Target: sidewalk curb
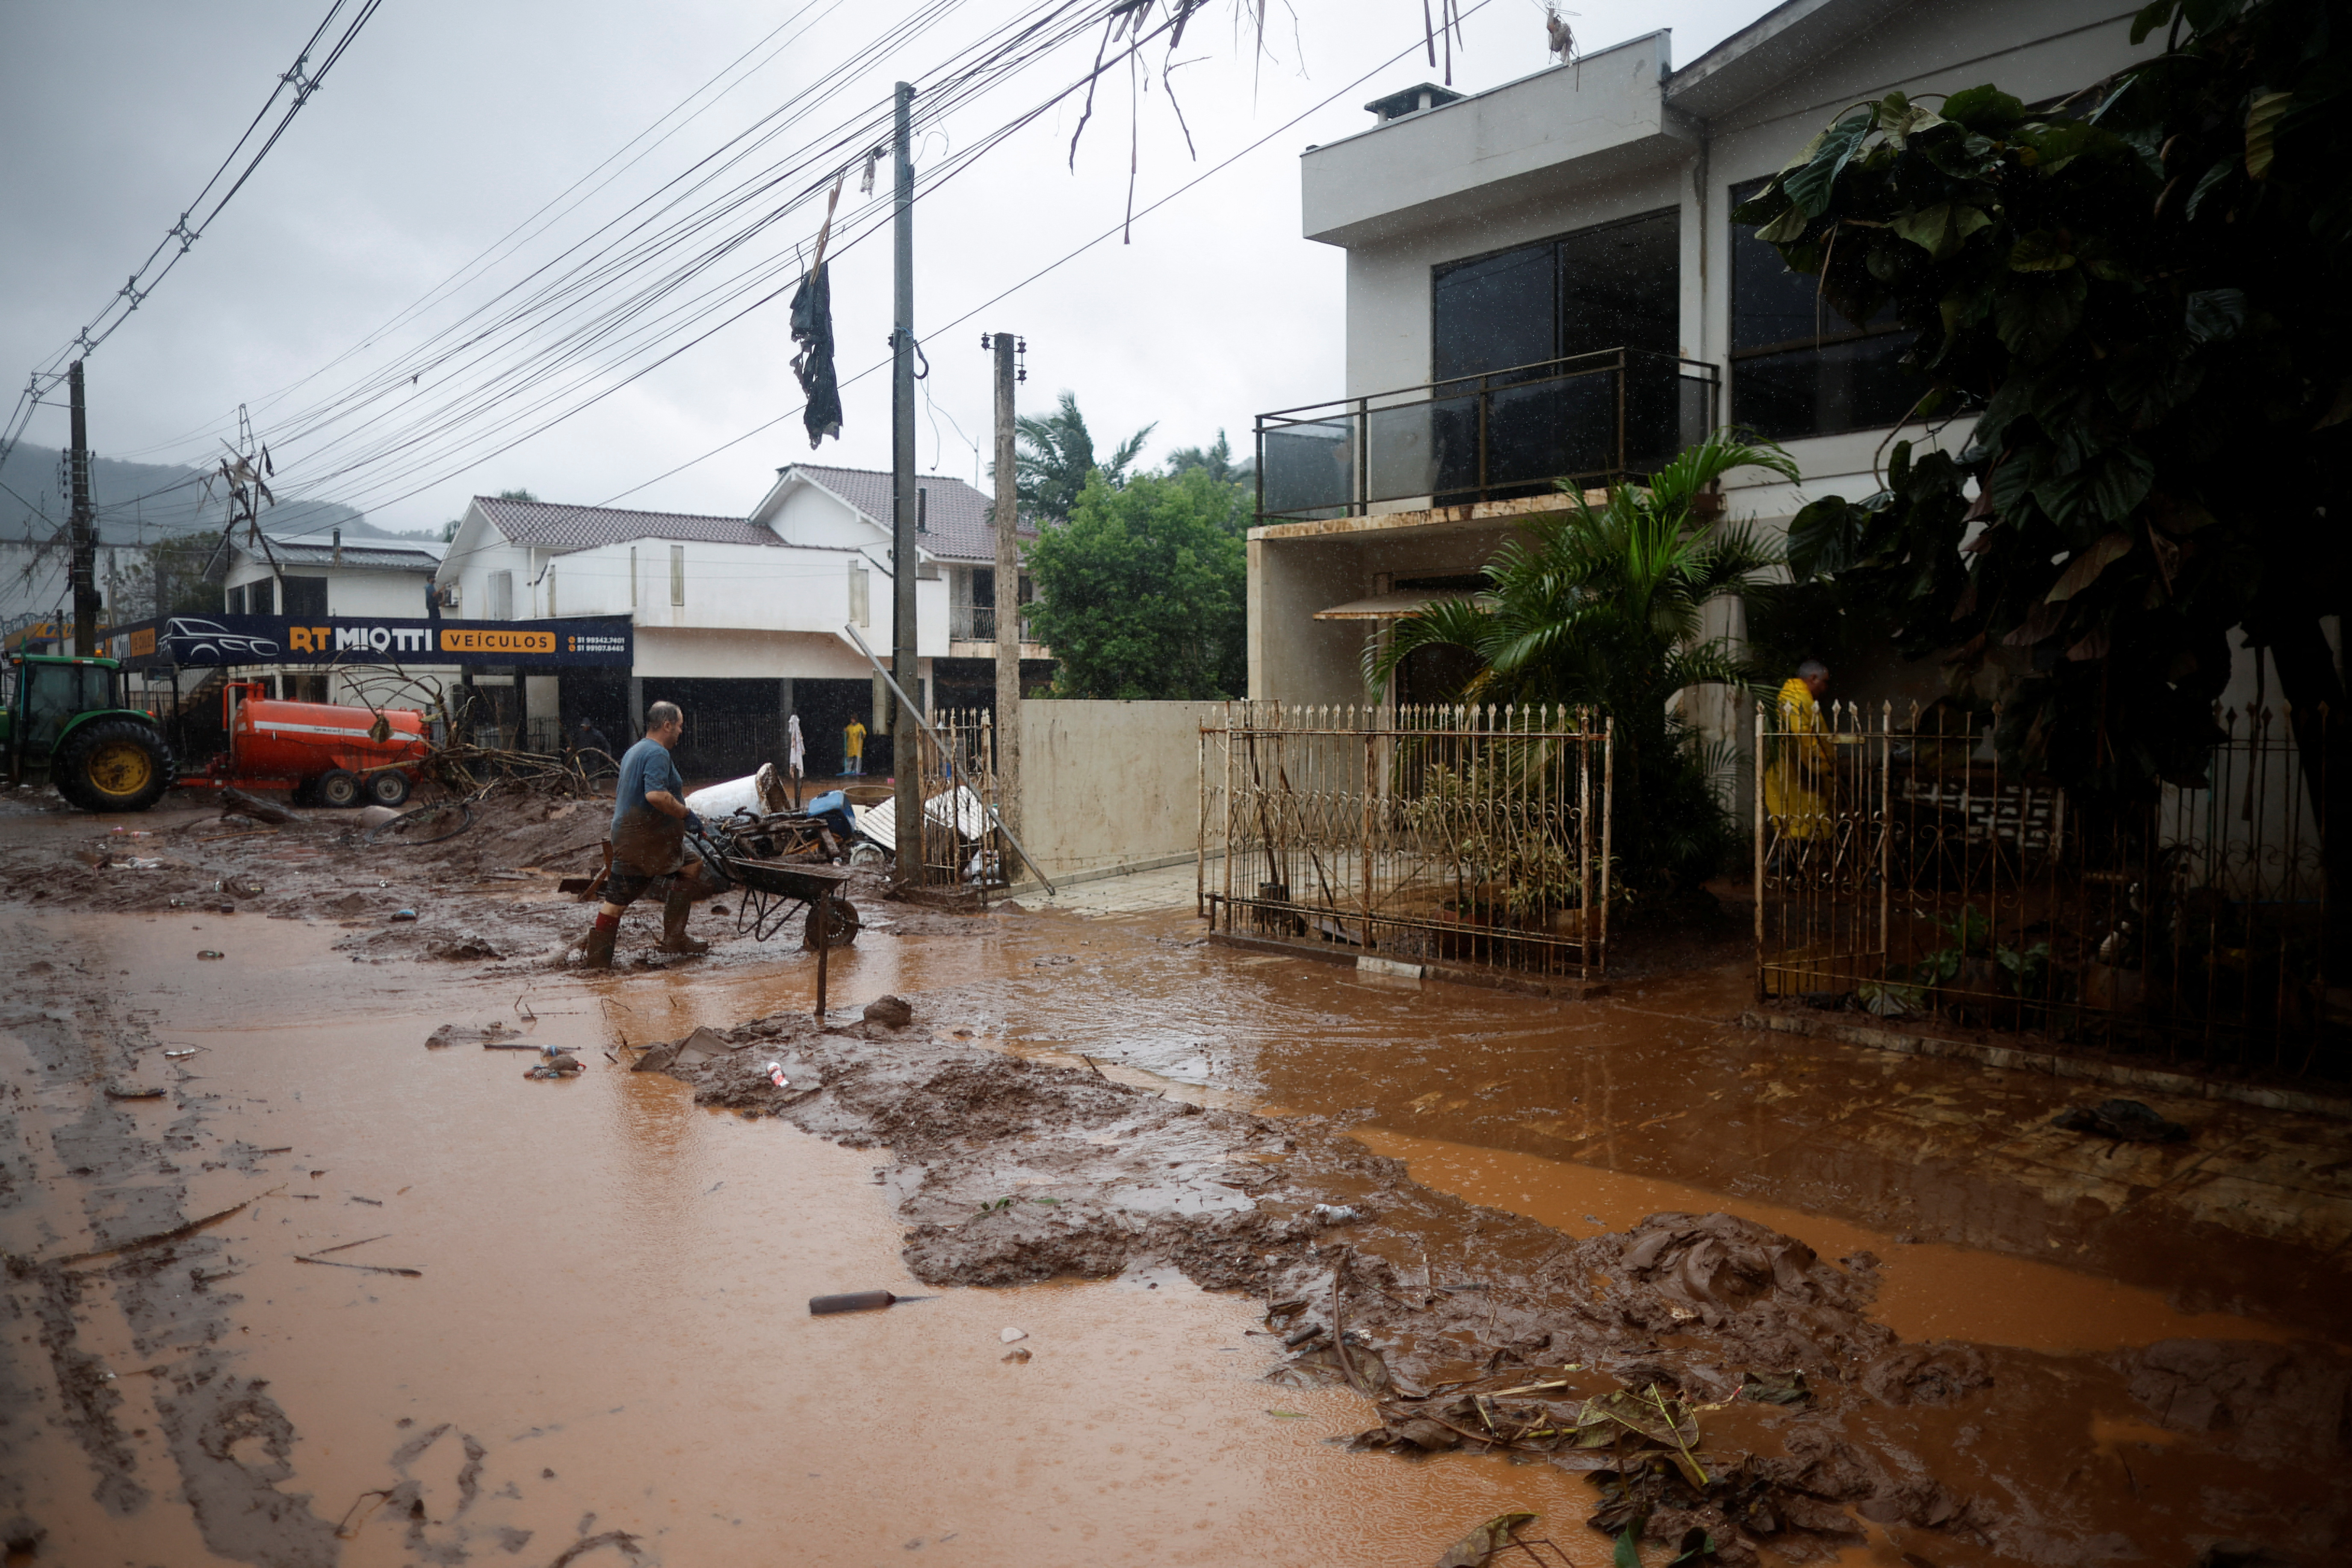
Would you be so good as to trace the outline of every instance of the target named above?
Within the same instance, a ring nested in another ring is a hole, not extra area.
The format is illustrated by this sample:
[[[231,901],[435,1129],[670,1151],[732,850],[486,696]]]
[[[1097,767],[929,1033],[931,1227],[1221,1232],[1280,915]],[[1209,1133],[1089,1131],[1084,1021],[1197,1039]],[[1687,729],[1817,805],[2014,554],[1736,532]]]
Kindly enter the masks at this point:
[[[1305,943],[1247,934],[1211,931],[1205,940],[1212,945],[1335,964],[1399,978],[1431,980],[1564,1001],[1586,1001],[1608,995],[1611,984],[1605,981],[1545,981],[1442,963],[1406,963],[1358,953],[1351,949],[1329,943]]]
[[[2188,1098],[2223,1100],[2352,1121],[2352,1100],[2306,1091],[2202,1078],[2189,1074],[2074,1058],[2059,1054],[1921,1036],[1750,1009],[1740,1014],[1737,1023],[1749,1029],[1800,1035],[1899,1054],[1973,1061],[1989,1067],[2150,1089]]]

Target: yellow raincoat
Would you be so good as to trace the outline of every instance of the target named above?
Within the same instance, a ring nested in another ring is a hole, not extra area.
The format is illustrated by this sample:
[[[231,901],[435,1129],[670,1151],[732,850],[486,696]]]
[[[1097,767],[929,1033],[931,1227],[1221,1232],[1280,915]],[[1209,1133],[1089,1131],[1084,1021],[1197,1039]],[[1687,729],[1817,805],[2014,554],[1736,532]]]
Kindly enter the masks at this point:
[[[1834,764],[1834,750],[1823,719],[1811,689],[1801,678],[1791,677],[1780,690],[1778,700],[1781,734],[1765,777],[1765,805],[1776,835],[1782,840],[1827,838],[1832,832],[1824,794]]]

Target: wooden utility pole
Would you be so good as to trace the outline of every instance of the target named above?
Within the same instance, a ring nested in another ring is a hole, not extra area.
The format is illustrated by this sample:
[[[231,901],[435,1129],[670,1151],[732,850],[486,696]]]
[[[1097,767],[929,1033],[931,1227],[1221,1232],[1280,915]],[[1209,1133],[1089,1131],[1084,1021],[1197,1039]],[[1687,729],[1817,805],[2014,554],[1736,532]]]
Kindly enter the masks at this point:
[[[1015,337],[1000,331],[993,335],[995,383],[995,547],[993,629],[996,668],[995,726],[997,800],[999,813],[1016,836],[1021,832],[1022,613],[1018,534],[1015,408]]]
[[[913,328],[913,176],[910,139],[912,85],[903,81],[896,84],[894,126],[895,218],[894,222],[893,440],[894,527],[892,549],[894,676],[907,701],[920,701],[917,627],[917,582],[919,570]],[[892,753],[896,780],[896,880],[904,887],[922,881],[922,802],[919,779],[922,735],[917,714],[898,703],[892,729]]]
[[[89,658],[97,652],[100,605],[95,581],[96,527],[90,491],[82,361],[75,360],[69,367],[70,441],[68,461],[71,502],[69,515],[75,655]]]

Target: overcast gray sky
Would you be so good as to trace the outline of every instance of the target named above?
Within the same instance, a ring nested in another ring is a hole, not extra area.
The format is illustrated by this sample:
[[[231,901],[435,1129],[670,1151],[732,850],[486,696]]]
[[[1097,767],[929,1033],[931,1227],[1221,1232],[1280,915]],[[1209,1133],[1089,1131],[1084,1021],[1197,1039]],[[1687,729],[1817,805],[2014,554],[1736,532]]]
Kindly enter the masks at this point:
[[[931,78],[1027,5],[1020,0],[387,0],[255,177],[141,310],[89,363],[91,444],[109,457],[205,463],[247,403],[290,492],[352,502],[388,529],[437,527],[473,494],[525,486],[545,499],[742,515],[783,463],[812,457],[796,418],[662,477],[798,405],[785,305],[823,205],[807,202],[746,240],[669,305],[730,277],[723,317],[777,288],[786,291],[646,374],[504,451],[494,451],[714,325],[634,324],[639,338],[583,344],[558,381],[485,395],[483,353],[504,357],[581,326],[581,303],[433,361],[341,426],[302,417],[405,355],[672,180],[851,57],[919,19],[930,26],[805,101],[791,129],[723,177],[734,181],[882,108],[895,77]],[[991,413],[981,331],[1003,327],[1029,339],[1028,412],[1073,389],[1101,442],[1157,420],[1150,457],[1227,432],[1244,448],[1254,414],[1341,393],[1342,253],[1298,237],[1297,153],[1367,126],[1364,100],[1434,76],[1420,51],[1422,0],[1278,0],[1262,59],[1234,36],[1234,0],[1219,0],[1186,37],[1175,82],[1199,156],[1191,158],[1156,78],[1139,98],[1125,70],[1105,77],[1073,171],[1066,164],[1076,100],[1043,115],[923,200],[917,211],[917,322],[932,366],[918,442],[922,466],[971,479]],[[101,307],[201,187],[328,8],[329,0],[226,3],[0,0],[0,394],[9,394]],[[1588,48],[1670,26],[1684,62],[1768,8],[1763,0],[1581,0],[1571,21]],[[1475,91],[1548,63],[1539,0],[1467,0],[1454,85]],[[834,303],[845,380],[887,354],[887,230],[836,254]],[[1087,69],[1090,43],[1072,46],[951,114],[925,136],[918,163],[936,168]],[[945,325],[1120,220],[1134,127],[1139,208],[1272,132],[1265,144],[1136,225],[959,326]],[[846,386],[845,433],[812,460],[887,467],[887,374]],[[604,172],[435,304],[387,332],[392,322],[601,164]],[[642,282],[808,184],[806,169],[631,277]],[[64,412],[42,408],[26,439],[62,446]],[[697,91],[768,37],[716,90]]]

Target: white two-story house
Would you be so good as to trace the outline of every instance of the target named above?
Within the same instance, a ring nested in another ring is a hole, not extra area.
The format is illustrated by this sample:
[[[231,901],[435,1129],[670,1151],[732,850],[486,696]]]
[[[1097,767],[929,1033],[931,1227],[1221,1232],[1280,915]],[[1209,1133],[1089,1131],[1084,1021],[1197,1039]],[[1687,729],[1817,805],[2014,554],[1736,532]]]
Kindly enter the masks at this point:
[[[1251,695],[1314,703],[1364,701],[1360,659],[1367,638],[1433,595],[1465,590],[1527,511],[1567,505],[1557,480],[1585,488],[1641,475],[1714,426],[1738,424],[1783,443],[1803,470],[1800,487],[1740,476],[1727,486],[1727,512],[1780,527],[1810,495],[1871,493],[1874,458],[1922,389],[1899,363],[1908,338],[1889,321],[1857,328],[1816,304],[1813,287],[1727,214],[1849,105],[1899,89],[1916,97],[1991,82],[2032,103],[2077,90],[2160,46],[2129,44],[2132,8],[2082,0],[1791,0],[1679,68],[1661,31],[1469,96],[1423,84],[1371,103],[1374,124],[1302,155],[1304,235],[1346,250],[1346,384],[1328,403],[1259,417],[1260,512],[1248,546]],[[1426,700],[1465,673],[1431,649],[1403,669],[1396,695]],[[1744,636],[1738,605],[1714,606],[1712,633]],[[1964,420],[1940,432],[1948,446],[1966,440]]]
[[[482,709],[541,743],[588,719],[617,748],[642,732],[645,706],[661,699],[678,702],[688,715],[681,761],[691,775],[782,759],[786,716],[800,716],[812,777],[837,772],[844,761],[843,731],[853,718],[878,731],[877,681],[845,626],[887,660],[894,645],[888,473],[790,464],[747,517],[696,515],[477,497],[470,504],[436,576],[444,615],[470,621],[624,616],[634,624],[634,668],[525,675],[489,668],[469,675]],[[911,693],[929,709],[954,705],[982,689],[962,668],[993,658],[992,638],[974,638],[970,606],[993,601],[993,580],[977,577],[995,551],[987,500],[959,479],[921,476],[916,631],[922,690]],[[869,752],[869,768],[887,765],[887,744]]]

